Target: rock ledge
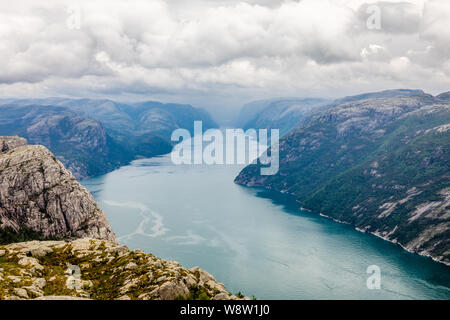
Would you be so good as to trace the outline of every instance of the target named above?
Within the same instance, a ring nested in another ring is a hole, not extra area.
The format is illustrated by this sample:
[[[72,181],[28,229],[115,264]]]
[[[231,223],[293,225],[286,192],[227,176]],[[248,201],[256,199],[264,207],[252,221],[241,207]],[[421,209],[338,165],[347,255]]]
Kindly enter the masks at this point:
[[[210,274],[198,267],[186,269],[174,261],[166,261],[158,258],[151,254],[144,253],[140,250],[131,250],[126,247],[105,241],[85,238],[72,241],[34,241],[10,244],[5,246],[0,246],[0,299],[34,299],[47,300],[66,299],[125,300],[150,300],[197,299],[234,300],[239,299],[227,291],[222,283],[217,282]]]

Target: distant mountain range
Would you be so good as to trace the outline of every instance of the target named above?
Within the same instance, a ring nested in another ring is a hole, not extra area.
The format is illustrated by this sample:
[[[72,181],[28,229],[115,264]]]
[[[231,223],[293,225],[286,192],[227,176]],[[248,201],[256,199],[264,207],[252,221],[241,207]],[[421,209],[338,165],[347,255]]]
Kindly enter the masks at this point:
[[[291,195],[299,202],[299,206],[352,225],[359,230],[372,233],[385,239],[399,244],[410,251],[425,255],[450,265],[450,92],[435,97],[416,90],[393,90],[344,98],[316,109],[316,113],[311,115],[280,141],[280,171],[274,176],[260,176],[259,164],[249,165],[234,179],[237,184],[253,187],[261,187]]]
[[[316,98],[275,98],[275,99],[255,101],[247,104],[243,106],[237,119],[236,123],[238,127],[242,127],[246,130],[250,128],[259,129],[279,129],[281,136],[285,135],[297,125],[301,119],[318,107],[327,104],[328,100]]]
[[[261,187],[293,196],[299,202],[299,206],[351,225],[361,231],[368,232],[401,245],[409,251],[432,257],[437,260],[450,265],[450,91],[434,97],[419,90],[405,90],[401,89],[362,94],[330,101],[316,98],[280,98],[249,103],[242,110],[238,124],[245,128],[279,129],[284,136],[280,142],[280,170],[275,176],[260,176],[260,164],[247,166],[236,178],[235,183],[251,187]],[[0,135],[17,135],[27,138],[31,144],[41,144],[49,148],[78,179],[103,174],[140,157],[150,157],[170,152],[173,145],[170,139],[171,132],[178,128],[186,128],[192,132],[194,120],[202,120],[204,130],[218,126],[206,112],[188,105],[166,104],[152,101],[132,104],[126,104],[105,100],[51,98],[47,99],[0,99]]]
[[[372,98],[391,98],[399,96],[409,96],[425,93],[421,90],[399,89],[395,90],[388,90],[377,92],[366,93],[332,100],[319,98],[275,98],[255,101],[245,104],[242,108],[235,122],[237,127],[241,127],[245,129],[253,128],[258,129],[280,129],[280,137],[288,133],[293,129],[300,126],[308,121],[311,117],[320,112],[344,103]]]
[[[178,128],[183,128],[193,131],[193,120],[202,120],[204,130],[218,126],[206,111],[188,105],[174,104],[165,104],[153,101],[131,104],[118,103],[110,100],[75,99],[57,98],[48,99],[6,99],[0,100],[0,135],[15,135],[26,137],[31,144],[42,144],[50,149],[78,179],[104,174],[139,157],[150,157],[171,152],[173,144],[170,140],[171,132]]]

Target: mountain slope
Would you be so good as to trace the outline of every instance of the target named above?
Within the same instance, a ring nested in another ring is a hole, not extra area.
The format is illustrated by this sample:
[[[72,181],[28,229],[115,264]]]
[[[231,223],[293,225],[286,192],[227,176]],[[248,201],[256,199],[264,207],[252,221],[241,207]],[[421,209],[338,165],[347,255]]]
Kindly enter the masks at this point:
[[[253,128],[280,129],[280,137],[288,133],[293,129],[307,122],[313,117],[318,114],[332,108],[345,103],[373,99],[392,98],[404,96],[405,97],[424,94],[423,90],[398,89],[374,92],[341,98],[334,101],[316,98],[275,98],[267,100],[255,101],[244,105],[240,112],[236,125],[243,127],[244,129]]]
[[[245,130],[250,128],[261,129],[280,129],[280,137],[291,131],[304,116],[310,113],[316,108],[326,103],[325,99],[307,98],[302,99],[298,98],[293,98],[291,99],[277,99],[262,101],[257,101],[244,106],[240,113],[238,122]]]
[[[193,123],[196,119],[202,121],[204,130],[218,126],[206,112],[188,105],[166,104],[155,102],[149,102],[129,105],[107,100],[51,98],[41,99],[4,100],[0,102],[0,135],[17,135],[25,137],[32,143],[41,144],[49,148],[73,173],[77,179],[104,174],[139,157],[150,157],[168,153],[172,150],[173,143],[170,139],[172,131],[178,128],[185,128],[192,131]]]
[[[1,105],[0,110],[0,135],[18,135],[26,138],[33,144],[41,144],[49,148],[64,165],[79,179],[106,173],[134,159],[133,153],[125,146],[119,145],[106,131],[100,122],[96,120],[70,110],[64,107],[32,105]]]
[[[335,106],[340,104],[362,100],[373,99],[385,99],[394,98],[402,96],[408,97],[409,96],[414,96],[421,95],[425,94],[423,90],[405,89],[393,89],[391,90],[387,90],[376,92],[365,93],[357,95],[344,97],[345,98],[337,99],[334,103]]]
[[[192,131],[193,123],[194,120],[202,121],[205,129],[219,127],[205,110],[194,107],[190,105],[185,104],[163,103],[155,101],[150,101],[126,104],[117,102],[110,100],[55,98],[47,98],[45,99],[8,99],[0,100],[0,105],[34,106],[59,107],[61,111],[65,111],[69,110],[73,112],[98,121],[103,125],[106,130],[114,136],[114,133],[119,134],[130,134],[139,135],[145,133],[156,133],[164,137],[167,141],[171,141],[169,133],[178,128],[184,128]]]
[[[450,132],[447,127],[450,122],[450,105],[440,98],[422,94],[379,99],[367,99],[345,102],[314,117],[305,125],[292,132],[280,141],[280,172],[273,176],[260,176],[258,165],[249,166],[241,172],[235,181],[242,185],[263,187],[295,196],[303,207],[351,224],[358,229],[373,233],[386,239],[400,244],[407,249],[449,264],[450,260],[450,154]]]
[[[25,140],[17,137],[0,137],[0,142],[3,147],[0,156],[0,242],[5,243],[16,240],[85,237],[108,240],[115,242],[116,238],[107,221],[106,215],[97,205],[89,192],[75,180],[73,176],[53,155],[49,150],[42,146],[35,146],[27,145]]]

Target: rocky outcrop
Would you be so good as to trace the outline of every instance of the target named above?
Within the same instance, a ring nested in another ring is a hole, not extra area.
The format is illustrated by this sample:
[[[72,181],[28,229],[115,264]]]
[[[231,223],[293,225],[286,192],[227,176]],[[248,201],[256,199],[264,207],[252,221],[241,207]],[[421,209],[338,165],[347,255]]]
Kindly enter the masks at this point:
[[[86,237],[116,241],[115,235],[109,225],[105,214],[97,205],[92,196],[54,156],[48,149],[42,146],[27,145],[25,140],[17,137],[0,137],[0,145],[3,150],[0,154],[0,230],[21,233],[31,232],[43,239],[81,238]]]
[[[6,152],[17,147],[27,145],[27,143],[26,139],[15,136],[13,137],[0,137],[0,152],[4,153],[5,152]]]
[[[140,250],[130,250],[126,247],[117,244],[115,236],[108,223],[104,212],[98,207],[90,193],[78,183],[69,171],[45,147],[28,145],[26,140],[18,137],[0,137],[1,152],[0,157],[0,243],[15,242],[0,247],[0,299],[74,300],[82,299],[123,300],[138,299],[142,300],[201,299],[239,299],[230,293],[207,272],[198,267],[186,269],[174,261],[166,261],[144,253]],[[11,234],[18,234],[17,238],[55,239],[51,241],[35,241],[23,242],[11,241]],[[72,237],[81,239],[71,241]]]
[[[100,122],[87,116],[64,107],[48,105],[0,105],[0,130],[1,134],[17,135],[27,139],[29,143],[43,145],[51,150],[55,157],[65,165],[78,180],[91,176],[100,175],[113,170],[119,166],[133,160],[133,156],[128,153],[123,147],[117,145],[108,134]]]
[[[158,258],[151,254],[144,253],[140,250],[130,250],[126,247],[105,241],[90,239],[80,239],[71,242],[61,241],[33,241],[0,246],[0,299],[38,299],[42,300],[67,299],[132,300],[214,299],[230,300],[239,299],[227,291],[222,283],[217,282],[210,274],[198,267],[187,269],[181,266],[176,261],[166,261]]]
[[[33,122],[26,129],[26,136],[31,144],[36,144],[43,145],[49,148],[55,155],[77,179],[81,179],[116,168],[117,164],[107,159],[109,152],[108,138],[105,130],[101,124],[97,121],[84,116],[69,112],[57,113],[35,118]]]

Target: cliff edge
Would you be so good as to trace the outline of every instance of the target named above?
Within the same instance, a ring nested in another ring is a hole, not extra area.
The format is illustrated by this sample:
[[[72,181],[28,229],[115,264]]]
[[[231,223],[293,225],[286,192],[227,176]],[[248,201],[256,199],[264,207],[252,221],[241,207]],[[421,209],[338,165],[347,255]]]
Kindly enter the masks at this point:
[[[210,274],[198,267],[194,267],[190,269],[184,268],[175,261],[166,261],[149,254],[144,253],[140,250],[131,250],[126,247],[106,241],[91,239],[80,239],[73,241],[35,241],[11,244],[4,246],[0,246],[0,299],[37,299],[41,300],[68,299],[121,300],[169,300],[178,299],[201,300],[234,300],[238,298],[227,291],[222,283],[217,282]]]
[[[21,240],[46,239],[93,238],[117,242],[115,235],[108,223],[105,213],[98,206],[92,196],[54,156],[46,147],[37,145],[28,145],[25,139],[17,137],[0,137],[0,242],[5,243]]]
[[[227,300],[240,299],[227,291],[222,283],[217,282],[210,274],[198,267],[186,269],[174,261],[166,261],[138,250],[131,250],[124,246],[118,245],[115,235],[108,223],[105,213],[98,206],[92,196],[54,156],[46,147],[28,145],[25,139],[17,137],[0,137],[0,300],[7,299],[71,300],[76,299],[119,300],[170,300],[174,299],[205,300]]]

